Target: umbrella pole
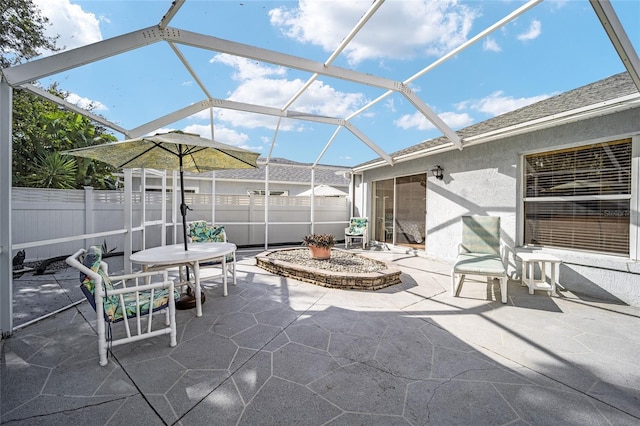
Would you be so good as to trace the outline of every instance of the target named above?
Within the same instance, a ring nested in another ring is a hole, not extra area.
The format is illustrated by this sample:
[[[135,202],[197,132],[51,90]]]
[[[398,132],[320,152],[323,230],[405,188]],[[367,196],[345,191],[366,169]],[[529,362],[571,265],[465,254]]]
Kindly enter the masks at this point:
[[[183,228],[184,248],[186,252],[188,249],[186,220],[187,210],[190,208],[185,204],[183,170],[183,159],[181,151],[179,156],[180,174],[180,179],[181,201],[180,209],[181,211]],[[189,309],[195,306],[195,295],[191,293],[191,288],[187,284],[187,291],[176,304],[176,308],[181,309]],[[189,266],[185,265],[186,269],[186,278],[189,282]],[[201,300],[204,304],[204,293],[201,293]]]
[[[183,171],[183,161],[182,152],[180,152],[179,161],[180,184],[181,196],[181,202],[180,209],[182,217],[184,247],[185,251],[188,251],[187,233],[186,222],[186,218],[188,207],[185,203]],[[190,267],[186,266],[186,278],[189,282],[189,268]]]
[[[182,157],[180,157],[180,176],[181,198],[181,202],[180,209],[182,217],[183,230],[184,248],[186,252],[188,250],[186,218],[188,207],[185,203],[184,187],[183,178],[182,161]]]

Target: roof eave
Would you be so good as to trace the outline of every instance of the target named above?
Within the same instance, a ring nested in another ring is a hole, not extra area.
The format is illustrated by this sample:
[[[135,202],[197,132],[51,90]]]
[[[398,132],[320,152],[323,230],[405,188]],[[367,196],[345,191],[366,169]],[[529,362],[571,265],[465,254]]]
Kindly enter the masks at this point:
[[[640,107],[640,93],[632,94],[563,112],[517,124],[488,132],[463,138],[463,147],[471,146],[548,128],[572,122],[584,120],[598,116],[606,115],[628,109]],[[392,156],[394,163],[399,163],[425,157],[444,152],[459,149],[449,142],[437,146],[402,155]],[[385,166],[387,162],[381,161],[352,168],[355,174]]]

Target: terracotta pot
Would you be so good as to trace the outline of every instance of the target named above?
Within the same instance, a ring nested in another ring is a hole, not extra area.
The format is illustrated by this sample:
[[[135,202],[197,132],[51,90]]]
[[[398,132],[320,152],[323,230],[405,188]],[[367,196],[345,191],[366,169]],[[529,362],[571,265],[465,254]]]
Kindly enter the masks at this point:
[[[309,244],[310,255],[312,259],[321,260],[325,260],[330,258],[331,252],[331,248],[321,247],[310,245]]]

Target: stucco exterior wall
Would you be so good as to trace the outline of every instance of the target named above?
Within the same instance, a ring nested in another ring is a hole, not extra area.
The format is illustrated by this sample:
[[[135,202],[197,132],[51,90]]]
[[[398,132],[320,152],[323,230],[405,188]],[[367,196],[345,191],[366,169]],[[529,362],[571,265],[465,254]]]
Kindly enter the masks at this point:
[[[430,257],[451,261],[455,258],[461,232],[460,217],[466,214],[501,216],[502,241],[506,249],[510,273],[512,279],[520,279],[520,265],[515,256],[515,251],[522,249],[521,220],[521,159],[523,154],[537,151],[548,150],[640,135],[640,108],[636,108],[610,115],[602,116],[467,147],[462,150],[454,150],[397,164],[392,167],[384,167],[363,172],[363,179],[370,189],[372,181],[427,172],[437,163],[444,168],[444,178],[441,182],[428,173],[426,236],[425,254]],[[640,266],[634,259],[590,253],[577,253],[572,251],[544,249],[564,259],[560,271],[560,284],[575,292],[623,302],[640,307]],[[631,224],[639,224],[638,212],[632,209]],[[371,211],[371,194],[369,189],[366,199],[367,213]],[[634,139],[636,156],[639,150],[640,136]],[[637,177],[632,191],[639,192]],[[631,232],[638,232],[634,226]],[[634,173],[639,173],[636,166]],[[632,241],[637,241],[632,235]]]

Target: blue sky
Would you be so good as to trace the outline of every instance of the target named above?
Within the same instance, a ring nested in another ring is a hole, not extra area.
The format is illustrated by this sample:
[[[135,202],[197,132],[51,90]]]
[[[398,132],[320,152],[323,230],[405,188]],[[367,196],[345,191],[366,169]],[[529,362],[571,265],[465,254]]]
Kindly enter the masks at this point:
[[[454,130],[624,71],[622,64],[588,1],[546,1],[439,65],[410,84],[413,91]],[[526,3],[518,1],[447,1],[387,0],[333,64],[398,81],[405,80]],[[370,6],[371,1],[218,1],[188,0],[168,26],[324,62]],[[55,81],[79,105],[94,103],[94,111],[128,130],[207,98],[166,42],[155,44],[47,78],[39,83],[46,86]],[[212,97],[281,108],[312,75],[301,71],[178,45],[180,51],[207,87]],[[74,48],[158,24],[171,5],[171,0],[110,1],[34,0],[51,22],[50,33],[59,35],[58,46]],[[390,95],[350,121],[383,150],[390,153],[441,135],[401,94]],[[383,94],[385,90],[320,76],[292,106],[292,110],[341,118],[346,118]],[[220,142],[236,145],[268,155],[276,133],[277,117],[214,108],[214,138]],[[271,156],[303,162],[315,162],[335,132],[335,126],[290,119],[282,120]],[[319,161],[324,164],[353,166],[379,156],[346,129],[340,131]],[[640,49],[640,0],[615,0],[611,2],[637,53]],[[209,110],[159,130],[178,129],[211,137]]]

